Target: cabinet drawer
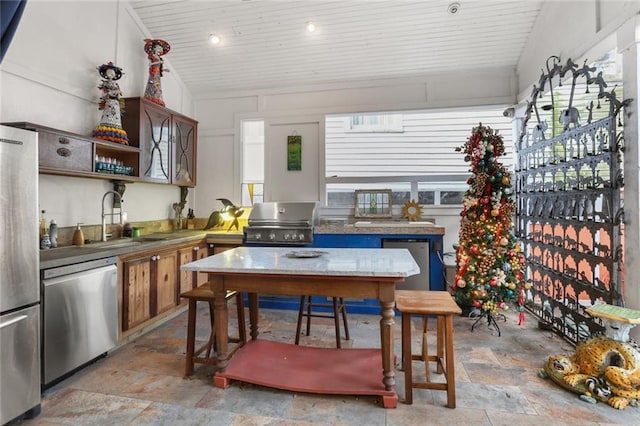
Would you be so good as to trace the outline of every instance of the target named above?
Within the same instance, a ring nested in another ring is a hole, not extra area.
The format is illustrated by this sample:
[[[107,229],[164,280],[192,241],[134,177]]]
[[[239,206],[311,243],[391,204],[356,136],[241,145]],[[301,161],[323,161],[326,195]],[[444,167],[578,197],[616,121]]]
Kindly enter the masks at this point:
[[[53,133],[39,132],[39,167],[91,172],[93,171],[93,144],[87,140],[77,139],[63,135]]]

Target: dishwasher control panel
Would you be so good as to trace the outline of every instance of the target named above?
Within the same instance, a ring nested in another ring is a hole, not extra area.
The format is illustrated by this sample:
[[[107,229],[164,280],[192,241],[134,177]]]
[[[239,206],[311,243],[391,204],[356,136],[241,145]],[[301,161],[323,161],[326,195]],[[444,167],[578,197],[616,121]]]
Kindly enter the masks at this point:
[[[117,262],[117,257],[114,256],[110,257],[104,258],[57,267],[43,270],[42,273],[42,279],[47,279],[65,275],[69,275],[75,273],[111,265],[115,265]]]

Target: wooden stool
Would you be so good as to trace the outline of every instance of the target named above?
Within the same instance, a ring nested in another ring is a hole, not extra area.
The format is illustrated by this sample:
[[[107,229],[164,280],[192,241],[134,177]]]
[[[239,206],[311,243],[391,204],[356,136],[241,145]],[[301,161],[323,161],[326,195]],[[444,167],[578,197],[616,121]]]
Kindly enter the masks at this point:
[[[215,365],[218,359],[210,357],[212,349],[215,347],[215,338],[214,317],[213,313],[215,296],[211,287],[211,282],[206,282],[195,289],[182,293],[180,296],[189,300],[188,317],[185,375],[189,376],[193,374],[194,367],[194,363]],[[209,303],[209,307],[211,331],[208,342],[197,350],[195,348],[195,339],[197,304],[198,301],[204,301]],[[239,338],[229,338],[229,341],[242,344],[246,343],[246,337],[244,307],[242,293],[234,291],[227,291],[225,299],[227,301],[235,296],[236,298],[237,314]],[[205,357],[198,356],[206,350]]]
[[[306,331],[306,336],[310,335],[310,317],[333,318],[335,323],[335,331],[337,348],[341,348],[340,325],[339,317],[341,313],[344,325],[346,341],[350,339],[347,320],[346,310],[343,298],[333,297],[332,300],[332,304],[321,304],[312,302],[312,296],[301,296],[300,301],[299,315],[298,316],[295,343],[297,346],[299,343],[301,330],[302,318],[307,316]],[[313,307],[333,308],[333,313],[326,314],[320,313],[312,313]]]
[[[447,407],[455,409],[455,387],[453,329],[453,314],[461,315],[461,310],[447,291],[395,290],[395,296],[396,308],[401,312],[402,328],[402,361],[405,378],[405,403],[412,404],[412,388],[447,390]],[[415,356],[411,351],[411,317],[412,313],[423,317],[423,327],[422,350],[421,354]],[[427,348],[427,322],[430,315],[437,316],[437,355],[429,355]],[[426,376],[426,382],[413,382],[412,373],[412,360],[419,360],[425,362]],[[438,375],[444,373],[446,383],[433,383],[430,379],[429,361],[435,361]]]

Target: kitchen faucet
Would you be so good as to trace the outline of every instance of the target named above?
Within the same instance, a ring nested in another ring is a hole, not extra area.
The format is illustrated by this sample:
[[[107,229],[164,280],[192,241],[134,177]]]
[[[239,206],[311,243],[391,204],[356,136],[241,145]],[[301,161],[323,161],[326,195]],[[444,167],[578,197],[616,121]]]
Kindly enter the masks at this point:
[[[113,216],[118,215],[119,217],[119,222],[122,226],[122,200],[120,194],[115,191],[108,191],[103,195],[102,202],[102,215],[101,213],[102,221],[102,227],[101,225],[102,230],[101,241],[103,242],[107,241],[107,237],[113,234],[106,234],[106,216],[111,216],[113,221]],[[105,199],[108,194],[113,194],[114,202],[116,198],[120,202],[119,213],[114,213],[112,208],[112,213],[105,213],[105,209],[104,205]]]

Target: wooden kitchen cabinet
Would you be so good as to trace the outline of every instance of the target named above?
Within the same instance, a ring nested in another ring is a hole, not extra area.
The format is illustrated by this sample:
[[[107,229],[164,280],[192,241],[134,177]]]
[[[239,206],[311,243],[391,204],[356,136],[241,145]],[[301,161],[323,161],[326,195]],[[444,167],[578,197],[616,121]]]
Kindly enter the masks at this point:
[[[191,119],[181,115],[173,114],[172,149],[172,174],[171,183],[177,185],[194,187],[196,184],[196,159],[197,137],[197,122]]]
[[[171,114],[169,110],[142,98],[125,98],[125,114],[122,119],[123,128],[127,131],[130,142],[140,147],[139,168],[139,176],[141,180],[158,183],[170,183],[170,172],[169,168],[171,131]]]
[[[142,98],[125,98],[126,113],[123,117],[123,127],[127,132],[130,142],[140,147],[139,176],[141,180],[152,182],[194,187],[196,183],[196,157],[197,135],[197,121],[180,114]]]
[[[80,135],[27,122],[18,122],[14,123],[2,123],[11,126],[38,132],[39,172],[45,174],[117,180],[126,182],[137,181],[139,156],[139,150],[137,146],[124,145]],[[116,171],[114,162],[113,170],[99,170],[97,166],[98,158],[111,161],[116,160],[121,164],[120,170]]]
[[[221,253],[225,251],[233,249],[240,246],[240,244],[214,243],[213,246],[213,253],[211,254],[216,254]]]
[[[93,145],[86,139],[71,136],[66,134],[43,131],[38,131],[38,149],[39,167],[45,169],[52,169],[83,172],[93,172]]]
[[[177,271],[178,259],[178,252],[173,248],[159,251],[155,253],[131,256],[122,259],[123,271],[122,284],[122,332],[126,331],[143,323],[162,313],[171,309],[177,305],[178,275]]]
[[[207,282],[208,278],[207,274],[198,272],[184,271],[180,270],[180,266],[209,256],[208,245],[205,241],[199,241],[181,248],[178,251],[178,266],[180,279],[178,296],[182,293],[193,289]],[[186,298],[180,302],[181,303],[186,303]]]

